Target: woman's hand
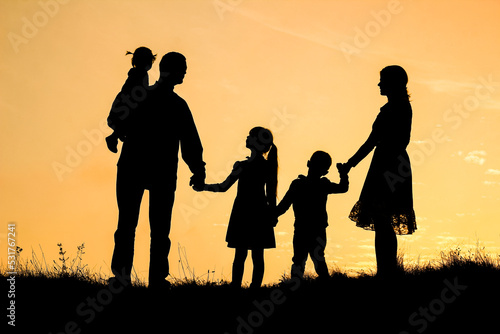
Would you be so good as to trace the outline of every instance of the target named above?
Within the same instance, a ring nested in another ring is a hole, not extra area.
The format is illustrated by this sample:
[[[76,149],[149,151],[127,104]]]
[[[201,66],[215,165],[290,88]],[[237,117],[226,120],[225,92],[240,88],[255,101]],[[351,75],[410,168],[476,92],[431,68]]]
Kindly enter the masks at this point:
[[[347,175],[352,167],[349,163],[343,163],[345,164],[339,163],[336,164],[337,168],[340,175]]]

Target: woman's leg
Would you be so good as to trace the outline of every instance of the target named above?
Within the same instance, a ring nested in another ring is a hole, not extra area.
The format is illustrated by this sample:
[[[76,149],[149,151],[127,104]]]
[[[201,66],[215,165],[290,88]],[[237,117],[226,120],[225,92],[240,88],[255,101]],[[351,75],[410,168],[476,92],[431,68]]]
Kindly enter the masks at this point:
[[[242,280],[244,269],[244,265],[247,255],[247,249],[240,248],[236,248],[235,251],[235,257],[233,262],[232,273],[232,279],[231,286],[237,287],[241,287]]]
[[[381,217],[375,221],[375,246],[377,265],[377,275],[383,276],[391,276],[397,272],[397,237],[389,219]]]
[[[251,288],[258,288],[261,286],[264,274],[264,249],[253,249],[252,252],[253,269]]]

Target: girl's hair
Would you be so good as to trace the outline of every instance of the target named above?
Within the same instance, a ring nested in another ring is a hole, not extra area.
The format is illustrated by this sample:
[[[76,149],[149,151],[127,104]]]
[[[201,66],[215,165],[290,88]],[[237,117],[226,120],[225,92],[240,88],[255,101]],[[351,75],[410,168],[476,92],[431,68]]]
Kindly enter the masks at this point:
[[[385,79],[389,84],[393,92],[396,94],[406,98],[409,100],[410,96],[407,90],[408,76],[405,70],[401,66],[397,65],[391,65],[382,69],[379,75]]]
[[[148,65],[150,66],[155,61],[156,57],[149,48],[145,47],[138,47],[133,53],[129,51],[126,52],[126,55],[133,54],[131,62],[133,67],[145,67]]]
[[[275,192],[275,196],[277,196],[277,192],[278,180],[277,176],[278,172],[278,150],[275,144],[274,144],[272,132],[268,129],[259,126],[253,128],[250,132],[251,137],[255,138],[254,147],[258,152],[263,154],[267,152],[267,160],[270,164],[270,169],[271,182],[276,185]]]

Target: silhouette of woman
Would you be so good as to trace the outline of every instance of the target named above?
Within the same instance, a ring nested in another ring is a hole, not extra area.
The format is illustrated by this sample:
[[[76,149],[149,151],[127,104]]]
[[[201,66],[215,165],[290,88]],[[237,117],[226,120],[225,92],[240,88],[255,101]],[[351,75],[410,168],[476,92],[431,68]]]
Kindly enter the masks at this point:
[[[413,207],[412,188],[412,175],[410,161],[406,149],[410,139],[412,111],[406,86],[408,79],[406,72],[401,66],[393,65],[384,68],[380,73],[380,94],[387,96],[388,101],[381,109],[373,125],[371,134],[365,142],[346,164],[349,169],[356,166],[363,159],[375,148],[371,164],[358,201],[350,213],[349,218],[355,222],[358,227],[375,231],[375,246],[377,265],[377,277],[391,277],[397,272],[397,241],[396,234],[412,234],[417,228]]]
[[[252,250],[253,272],[250,288],[257,288],[261,286],[264,273],[264,248],[275,248],[274,227],[277,221],[272,214],[276,206],[277,173],[278,169],[277,148],[274,144],[271,131],[261,127],[255,127],[250,132],[246,140],[246,147],[250,149],[251,153],[247,160],[236,162],[231,173],[226,180],[219,184],[205,184],[203,190],[215,192],[225,192],[239,179],[237,192],[230,218],[226,238],[229,248],[235,248],[235,256],[232,271],[232,287],[241,287],[245,261],[247,257],[248,250]],[[267,159],[263,155],[268,152]]]

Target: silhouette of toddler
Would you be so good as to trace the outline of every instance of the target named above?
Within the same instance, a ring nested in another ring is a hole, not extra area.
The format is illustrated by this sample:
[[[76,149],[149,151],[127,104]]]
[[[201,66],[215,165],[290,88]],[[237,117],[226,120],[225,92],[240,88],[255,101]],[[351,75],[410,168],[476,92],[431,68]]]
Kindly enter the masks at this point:
[[[138,47],[134,53],[127,51],[126,55],[132,54],[132,67],[128,73],[128,77],[121,90],[116,97],[114,101],[109,115],[107,120],[108,124],[114,131],[110,136],[106,137],[106,143],[109,150],[114,153],[117,153],[118,138],[124,142],[127,132],[127,119],[130,115],[131,109],[137,106],[138,101],[134,101],[132,91],[137,87],[149,87],[149,81],[148,72],[156,58],[148,47]]]

